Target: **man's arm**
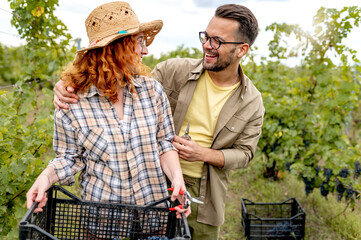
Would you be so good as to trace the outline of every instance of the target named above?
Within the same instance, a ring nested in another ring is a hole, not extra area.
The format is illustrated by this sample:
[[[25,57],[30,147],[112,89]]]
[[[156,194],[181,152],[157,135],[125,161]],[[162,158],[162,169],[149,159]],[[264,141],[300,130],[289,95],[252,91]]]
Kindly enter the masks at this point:
[[[202,161],[221,168],[225,165],[224,164],[225,160],[222,152],[219,150],[212,149],[200,146],[199,144],[194,141],[190,140],[186,140],[178,136],[175,136],[173,140],[173,144],[175,148],[176,147],[178,151],[179,157],[187,161],[193,162],[198,161]]]
[[[229,169],[229,170],[248,167],[249,162],[253,159],[262,131],[263,120],[264,114],[264,109],[262,101],[259,102],[258,108],[253,115],[248,121],[245,127],[241,133],[237,138],[233,144],[232,148],[220,149],[224,156],[225,160],[224,169]]]
[[[65,109],[69,109],[69,107],[67,103],[77,103],[77,102],[79,98],[72,87],[65,87],[65,83],[64,81],[60,79],[55,85],[53,90],[54,92],[54,98],[53,102],[55,107],[59,110],[61,108]],[[164,62],[157,64],[157,65],[152,72],[152,76],[159,82],[162,83],[163,75],[164,74],[162,69],[165,68],[166,63]]]

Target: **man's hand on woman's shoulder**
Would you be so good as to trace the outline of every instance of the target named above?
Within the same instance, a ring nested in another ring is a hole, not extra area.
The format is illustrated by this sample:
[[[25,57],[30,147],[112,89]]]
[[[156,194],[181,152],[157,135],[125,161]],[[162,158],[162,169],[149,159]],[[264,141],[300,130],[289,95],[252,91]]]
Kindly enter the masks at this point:
[[[74,92],[74,90],[73,88],[69,86],[65,88],[65,84],[64,81],[60,80],[55,84],[54,91],[54,105],[58,110],[61,108],[65,109],[69,109],[69,107],[67,103],[77,103],[78,97]]]

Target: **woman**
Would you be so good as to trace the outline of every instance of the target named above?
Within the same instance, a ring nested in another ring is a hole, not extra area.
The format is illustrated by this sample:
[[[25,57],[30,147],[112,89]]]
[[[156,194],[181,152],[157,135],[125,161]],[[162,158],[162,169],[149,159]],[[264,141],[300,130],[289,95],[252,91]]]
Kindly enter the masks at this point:
[[[41,211],[47,200],[45,192],[55,183],[70,185],[75,182],[74,175],[81,171],[79,182],[82,189],[82,199],[92,201],[108,201],[134,205],[144,205],[160,199],[168,195],[165,173],[173,186],[172,200],[183,198],[177,193],[185,188],[177,153],[171,142],[174,136],[174,129],[172,115],[166,95],[159,83],[148,76],[146,68],[141,62],[141,56],[148,53],[146,47],[152,43],[155,36],[161,29],[163,24],[160,20],[140,24],[136,15],[126,2],[112,2],[100,6],[93,10],[85,22],[90,44],[88,48],[78,51],[74,61],[62,74],[61,78],[70,86],[75,89],[80,97],[78,103],[70,105],[69,110],[60,110],[55,112],[54,149],[57,156],[39,176],[27,194],[27,207],[30,208],[34,201],[39,202],[36,212]],[[183,212],[190,214],[189,208],[185,210],[178,209],[178,213]]]

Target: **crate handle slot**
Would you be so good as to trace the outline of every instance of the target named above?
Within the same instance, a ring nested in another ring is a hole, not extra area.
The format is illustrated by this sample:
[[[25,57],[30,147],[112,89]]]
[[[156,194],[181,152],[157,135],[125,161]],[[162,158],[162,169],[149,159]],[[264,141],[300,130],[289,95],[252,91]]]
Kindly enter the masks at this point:
[[[256,215],[250,213],[247,215],[252,216],[258,219],[259,220],[264,220]]]
[[[304,215],[304,212],[300,212],[302,213],[299,213],[289,219],[293,219],[302,215]]]
[[[248,201],[251,202],[246,204],[249,205],[277,205],[287,203],[288,201],[292,201],[292,200],[299,202],[294,198],[290,198],[281,202],[275,202],[277,203],[271,202],[254,202],[245,198],[241,199],[244,201]]]
[[[153,202],[146,205],[145,206],[146,208],[155,206],[163,202],[166,202],[167,200],[167,205],[169,208],[169,201],[171,197],[172,196],[167,196],[165,197]]]
[[[52,187],[54,187],[52,188],[62,192],[64,194],[73,199],[78,201],[82,201],[82,200],[70,192],[63,188],[57,185],[53,185]]]
[[[37,206],[38,206],[39,202],[34,202],[32,206],[30,208],[26,213],[22,219],[21,220],[19,224],[21,225],[25,225],[28,224],[28,221],[31,215],[34,211]]]

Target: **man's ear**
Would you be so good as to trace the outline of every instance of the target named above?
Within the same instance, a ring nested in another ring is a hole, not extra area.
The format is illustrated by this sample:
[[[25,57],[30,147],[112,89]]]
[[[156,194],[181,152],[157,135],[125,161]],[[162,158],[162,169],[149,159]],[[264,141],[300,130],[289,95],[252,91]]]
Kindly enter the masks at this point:
[[[240,58],[242,58],[248,51],[250,47],[249,47],[248,43],[244,43],[243,45],[242,43],[238,49],[237,57],[238,56]]]

